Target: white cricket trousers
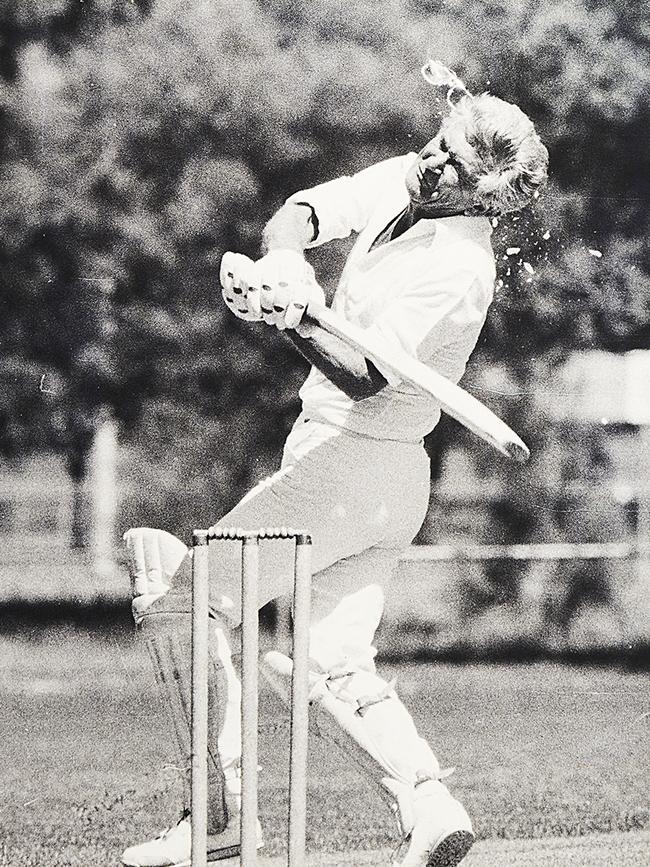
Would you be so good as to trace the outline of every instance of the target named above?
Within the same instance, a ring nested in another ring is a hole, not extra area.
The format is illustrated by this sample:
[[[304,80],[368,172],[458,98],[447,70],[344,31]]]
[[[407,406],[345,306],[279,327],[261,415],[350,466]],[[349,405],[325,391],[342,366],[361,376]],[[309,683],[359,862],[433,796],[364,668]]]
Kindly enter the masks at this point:
[[[384,609],[384,589],[391,580],[401,552],[409,545],[423,522],[428,503],[430,482],[428,458],[422,444],[373,439],[323,423],[299,417],[286,442],[280,471],[251,490],[235,508],[220,520],[219,527],[252,530],[264,527],[289,527],[312,535],[312,624],[310,632],[310,657],[323,671],[360,669],[374,671],[374,636]],[[215,626],[219,654],[227,681],[225,716],[217,743],[225,770],[237,765],[241,740],[239,706],[242,691],[232,661],[226,627],[240,625],[241,585],[241,554],[239,546],[225,540],[213,542],[210,572],[210,606],[216,617]],[[261,540],[260,547],[259,607],[293,590],[294,549],[286,540]],[[189,572],[182,566],[168,596],[188,591]]]
[[[424,520],[428,504],[430,481],[429,461],[421,442],[408,443],[370,438],[300,416],[286,441],[281,468],[275,475],[257,485],[218,525],[224,527],[256,528],[285,526],[311,534],[313,542],[312,624],[309,655],[324,671],[344,666],[374,669],[373,638],[384,609],[384,589],[391,580],[401,552],[410,544]],[[240,560],[236,546],[223,541],[211,584],[211,606],[233,625],[240,623]],[[293,579],[293,550],[286,542],[261,542],[259,596],[260,607],[278,596],[291,592]]]

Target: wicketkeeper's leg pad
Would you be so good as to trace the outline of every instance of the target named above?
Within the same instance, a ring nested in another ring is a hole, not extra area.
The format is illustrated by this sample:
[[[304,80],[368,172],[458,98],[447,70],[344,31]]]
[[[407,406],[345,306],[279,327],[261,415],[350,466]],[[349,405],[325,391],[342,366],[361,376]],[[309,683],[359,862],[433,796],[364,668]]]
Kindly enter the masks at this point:
[[[189,778],[191,761],[191,613],[152,613],[144,616],[142,622],[160,693],[168,709],[182,767],[185,771],[185,799],[188,807]],[[208,748],[208,833],[217,834],[224,830],[228,821],[224,773],[218,747],[218,733],[222,730],[227,697],[226,675],[220,658],[217,633],[211,629],[209,651],[210,659],[206,675],[208,680],[208,712],[209,730],[213,733]]]

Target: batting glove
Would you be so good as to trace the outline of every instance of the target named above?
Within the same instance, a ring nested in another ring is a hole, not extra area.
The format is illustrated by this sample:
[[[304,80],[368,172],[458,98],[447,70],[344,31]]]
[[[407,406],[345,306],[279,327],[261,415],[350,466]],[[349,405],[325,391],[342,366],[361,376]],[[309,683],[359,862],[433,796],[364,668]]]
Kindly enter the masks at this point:
[[[290,250],[274,250],[256,262],[240,254],[226,253],[222,259],[220,275],[224,300],[235,315],[249,321],[262,321],[281,330],[298,327],[310,302],[325,304],[324,292],[316,281],[313,269],[298,252]]]
[[[235,316],[246,321],[261,321],[262,317],[259,304],[260,285],[257,278],[255,263],[248,257],[239,253],[226,252],[222,258],[220,272],[220,280],[222,288],[222,296],[227,306]]]

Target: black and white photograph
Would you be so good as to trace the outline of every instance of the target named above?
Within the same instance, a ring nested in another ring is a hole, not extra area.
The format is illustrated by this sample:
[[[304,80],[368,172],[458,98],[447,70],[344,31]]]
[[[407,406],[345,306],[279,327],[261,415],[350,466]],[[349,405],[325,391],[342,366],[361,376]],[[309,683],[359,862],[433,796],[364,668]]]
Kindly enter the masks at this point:
[[[650,858],[650,1],[590,0],[2,0],[0,24],[0,867],[501,867],[644,867]]]

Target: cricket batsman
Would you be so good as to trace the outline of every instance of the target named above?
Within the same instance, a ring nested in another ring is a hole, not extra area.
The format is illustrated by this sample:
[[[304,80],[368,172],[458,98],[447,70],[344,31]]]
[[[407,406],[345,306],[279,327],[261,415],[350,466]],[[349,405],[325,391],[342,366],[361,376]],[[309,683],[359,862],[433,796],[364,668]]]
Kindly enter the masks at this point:
[[[422,69],[444,108],[437,132],[418,154],[401,155],[292,195],[264,227],[262,257],[256,262],[234,252],[223,255],[220,277],[223,300],[234,317],[281,329],[313,366],[300,392],[302,410],[286,441],[279,471],[249,492],[218,526],[251,529],[267,526],[300,528],[312,534],[314,567],[310,663],[313,674],[312,700],[320,731],[341,746],[377,786],[395,811],[402,843],[394,864],[403,867],[454,867],[465,857],[474,839],[470,817],[442,780],[445,776],[430,745],[419,736],[409,711],[375,666],[374,636],[398,559],[419,530],[427,510],[431,474],[422,438],[438,423],[441,408],[434,398],[399,380],[393,373],[311,322],[305,313],[310,303],[324,304],[324,295],[304,257],[305,250],[356,233],[356,241],[343,270],[331,308],[375,337],[388,349],[398,347],[457,383],[476,343],[493,296],[495,263],[490,241],[491,218],[525,207],[546,179],[548,155],[530,120],[519,108],[489,94],[471,95],[453,72],[431,60]],[[146,636],[158,683],[167,705],[183,767],[190,768],[191,553],[179,539],[161,530],[136,528],[124,534],[131,561],[134,616]],[[239,853],[240,685],[231,656],[231,631],[239,625],[240,589],[236,547],[224,543],[211,575],[210,723],[213,736],[209,757],[209,861],[225,860]],[[121,860],[130,867],[162,867],[190,865],[190,821],[187,809],[178,823],[155,839],[126,849]],[[290,545],[267,543],[258,587],[260,606],[288,591],[294,574]],[[275,651],[262,663],[267,677],[280,693],[287,692],[292,661]]]

